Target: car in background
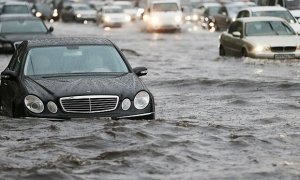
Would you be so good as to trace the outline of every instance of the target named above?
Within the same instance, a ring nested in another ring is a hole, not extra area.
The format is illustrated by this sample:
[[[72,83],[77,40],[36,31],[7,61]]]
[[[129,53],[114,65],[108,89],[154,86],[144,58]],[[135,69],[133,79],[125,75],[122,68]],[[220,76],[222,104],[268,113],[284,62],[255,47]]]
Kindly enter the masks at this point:
[[[31,12],[31,8],[29,4],[27,2],[11,1],[7,1],[2,7],[0,15],[1,14],[32,14]]]
[[[65,22],[73,21],[80,22],[88,21],[92,21],[96,22],[97,12],[97,11],[91,8],[90,7],[89,5],[82,3],[70,3],[70,4],[65,6],[62,10],[61,15],[62,20]]]
[[[219,52],[220,56],[241,56],[255,58],[280,59],[291,59],[300,58],[300,39],[296,32],[293,29],[284,19],[275,17],[251,17],[249,18],[238,18],[235,22],[231,23],[229,27],[227,32],[223,32],[220,36],[220,41]]]
[[[215,30],[215,24],[213,22],[213,16],[217,14],[219,9],[221,5],[219,3],[215,3],[212,2],[208,3],[203,3],[196,8],[195,11],[197,15],[199,18],[199,22],[202,27],[209,30]]]
[[[25,15],[15,14],[13,15],[10,14],[6,15],[1,15],[0,18],[0,51],[3,52],[13,52],[14,50],[14,43],[19,42],[30,39],[37,39],[41,37],[50,36],[51,36],[51,32],[53,31],[53,26],[48,29],[42,20],[38,18],[31,15]]]
[[[183,21],[183,17],[181,5],[179,1],[177,0],[168,0],[160,1],[156,0],[158,1],[152,1],[147,7],[144,13],[143,18],[143,29],[144,29],[149,32],[154,31],[163,31],[165,30],[180,31],[182,27]]]
[[[115,6],[119,6],[125,11],[123,12],[131,17],[131,20],[136,20],[138,12],[138,8],[134,6],[134,4],[130,1],[115,1],[111,4]]]
[[[236,16],[240,9],[250,6],[255,6],[255,3],[249,2],[235,2],[231,3],[225,3],[220,6],[217,14],[213,16],[213,21],[215,29],[220,31],[225,30],[226,30],[231,23],[236,20]]]
[[[52,20],[57,21],[59,19],[57,10],[55,9],[54,11],[51,7],[50,4],[44,3],[35,3],[32,8],[32,13],[37,17],[42,19],[43,20],[48,20],[48,21]]]
[[[103,6],[107,5],[107,1],[105,0],[97,0],[99,1],[94,0],[93,1],[89,1],[88,3],[91,8],[97,11],[101,11],[100,10]]]
[[[240,10],[240,11],[237,16],[237,18],[250,17],[266,16],[277,17],[285,19],[291,26],[296,32],[300,32],[300,26],[297,20],[287,9],[280,6],[258,6],[256,7],[250,7]]]
[[[147,74],[147,69],[144,67],[139,67],[132,69],[122,52],[111,41],[94,37],[88,38],[74,37],[62,38],[52,38],[41,40],[33,40],[25,41],[19,45],[12,58],[7,68],[1,73],[0,98],[0,102],[2,113],[7,116],[18,117],[62,118],[65,119],[73,118],[100,117],[107,117],[117,119],[123,118],[136,119],[155,119],[155,106],[153,96],[144,84],[139,77]]]
[[[131,21],[131,17],[127,14],[125,14],[123,9],[119,6],[103,6],[98,13],[98,19],[97,21],[99,25],[100,23],[104,26],[102,27],[121,27],[124,23],[129,22]]]

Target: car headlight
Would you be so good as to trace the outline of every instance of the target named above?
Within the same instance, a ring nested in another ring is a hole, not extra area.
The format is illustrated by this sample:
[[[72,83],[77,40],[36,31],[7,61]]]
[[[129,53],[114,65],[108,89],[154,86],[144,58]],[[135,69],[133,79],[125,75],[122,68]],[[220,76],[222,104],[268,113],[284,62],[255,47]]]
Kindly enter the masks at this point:
[[[42,13],[40,12],[36,12],[36,17],[38,17],[38,18],[42,16]]]
[[[193,15],[192,17],[193,21],[197,21],[199,19],[198,15]]]
[[[24,100],[25,104],[25,105],[31,112],[36,113],[42,113],[44,109],[44,105],[42,101],[36,96],[32,95],[27,95]]]
[[[47,104],[47,106],[48,110],[52,113],[56,113],[58,109],[56,104],[52,101],[49,101]]]
[[[111,20],[112,19],[108,16],[105,16],[104,19],[105,22],[110,22]]]
[[[152,16],[151,19],[151,24],[154,25],[158,25],[160,21],[158,17],[154,16]]]
[[[150,96],[146,91],[142,91],[140,92],[135,96],[134,101],[134,105],[136,109],[144,109],[149,104],[150,100]]]
[[[176,16],[175,19],[176,22],[179,23],[180,23],[182,19],[181,16]]]
[[[267,51],[271,48],[259,45],[260,46],[256,46],[254,49],[255,52],[260,52]]]
[[[58,15],[58,13],[57,9],[54,9],[53,13],[53,17],[57,17]]]
[[[125,17],[125,21],[128,22],[132,21],[131,20],[131,16],[127,15]]]
[[[76,16],[77,18],[81,18],[83,16],[81,14],[77,14]]]
[[[131,105],[131,101],[127,98],[123,100],[122,105],[122,109],[125,111],[129,109]]]

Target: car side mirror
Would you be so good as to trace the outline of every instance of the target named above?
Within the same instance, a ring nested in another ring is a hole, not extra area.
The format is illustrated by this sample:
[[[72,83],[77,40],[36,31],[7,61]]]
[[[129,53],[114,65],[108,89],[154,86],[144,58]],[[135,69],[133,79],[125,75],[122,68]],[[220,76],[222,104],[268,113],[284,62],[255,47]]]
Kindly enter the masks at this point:
[[[51,25],[48,30],[49,34],[50,33],[54,31],[54,29]]]
[[[184,12],[184,8],[182,7],[181,6],[181,11]]]
[[[143,76],[147,75],[148,71],[146,67],[137,67],[133,69],[133,72],[138,76]]]
[[[1,79],[3,79],[12,80],[17,78],[17,73],[14,71],[10,70],[6,69],[8,70],[4,70],[1,74]]]
[[[236,31],[232,33],[233,36],[239,38],[241,38],[241,33],[237,31]]]

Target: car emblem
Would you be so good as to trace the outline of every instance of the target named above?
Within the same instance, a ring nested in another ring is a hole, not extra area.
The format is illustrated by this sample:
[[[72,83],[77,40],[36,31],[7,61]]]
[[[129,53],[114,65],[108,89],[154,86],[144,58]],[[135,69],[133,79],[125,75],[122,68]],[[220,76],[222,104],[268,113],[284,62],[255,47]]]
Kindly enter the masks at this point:
[[[88,93],[89,93],[92,91],[90,90],[85,91]]]

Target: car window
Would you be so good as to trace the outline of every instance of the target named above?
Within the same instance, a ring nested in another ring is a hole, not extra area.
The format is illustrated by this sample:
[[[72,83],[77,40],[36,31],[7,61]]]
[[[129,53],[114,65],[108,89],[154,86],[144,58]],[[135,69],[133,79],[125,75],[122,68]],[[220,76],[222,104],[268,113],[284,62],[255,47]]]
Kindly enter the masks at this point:
[[[237,16],[237,18],[250,17],[250,15],[249,11],[245,10],[244,11],[240,11]]]
[[[93,46],[83,45],[81,46],[66,46],[50,47],[34,48],[30,50],[27,56],[24,71],[24,75],[48,75],[63,74],[86,73],[127,73],[128,69],[125,63],[120,55],[116,49],[112,46],[103,45]]]
[[[259,12],[253,12],[253,16],[268,16],[277,17],[285,19],[288,23],[296,23],[296,20],[295,19],[289,11],[261,11]]]
[[[225,7],[221,7],[218,12],[218,14],[220,14],[226,16],[227,16],[227,11]]]
[[[31,13],[28,7],[29,6],[23,5],[5,5],[2,10],[2,13],[5,14],[27,14]]]
[[[246,26],[245,32],[246,36],[267,36],[286,35],[294,35],[296,34],[293,29],[283,22],[279,21],[260,21],[256,22],[250,22],[246,23],[245,28]]]
[[[241,22],[237,21],[234,22],[230,25],[228,29],[228,33],[232,34],[233,32],[237,31],[241,33],[242,35],[243,33],[242,34],[243,30],[243,27]]]
[[[10,21],[2,21],[0,24],[0,32],[3,33],[11,34],[12,33],[46,33],[47,31],[47,29],[43,22],[39,20],[14,20]]]
[[[177,3],[154,3],[152,9],[155,12],[159,12],[174,11],[178,11],[179,9]]]

